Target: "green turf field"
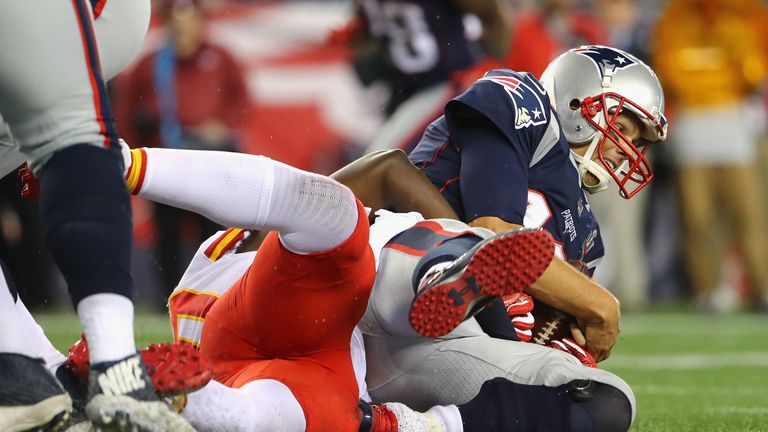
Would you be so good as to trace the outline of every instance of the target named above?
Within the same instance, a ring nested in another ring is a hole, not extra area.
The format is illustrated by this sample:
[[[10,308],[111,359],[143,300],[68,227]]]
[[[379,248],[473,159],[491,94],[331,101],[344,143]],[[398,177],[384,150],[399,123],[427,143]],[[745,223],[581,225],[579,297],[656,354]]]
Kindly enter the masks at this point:
[[[704,316],[664,312],[624,316],[621,338],[612,357],[601,365],[623,377],[634,389],[638,402],[638,416],[632,430],[638,432],[768,431],[768,318],[752,315]],[[73,313],[35,313],[36,317],[56,346],[63,350],[79,336],[79,326]],[[171,339],[167,316],[158,314],[138,313],[136,326],[138,343],[142,345]]]

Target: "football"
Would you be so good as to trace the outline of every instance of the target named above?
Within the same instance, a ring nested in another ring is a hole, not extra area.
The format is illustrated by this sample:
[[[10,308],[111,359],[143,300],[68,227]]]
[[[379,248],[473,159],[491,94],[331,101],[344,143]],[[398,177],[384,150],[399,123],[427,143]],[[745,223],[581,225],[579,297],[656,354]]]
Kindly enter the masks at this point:
[[[543,302],[539,300],[535,300],[532,313],[535,319],[535,321],[530,342],[546,346],[555,340],[559,340],[565,338],[572,338],[570,327],[571,323],[576,322],[574,317]]]

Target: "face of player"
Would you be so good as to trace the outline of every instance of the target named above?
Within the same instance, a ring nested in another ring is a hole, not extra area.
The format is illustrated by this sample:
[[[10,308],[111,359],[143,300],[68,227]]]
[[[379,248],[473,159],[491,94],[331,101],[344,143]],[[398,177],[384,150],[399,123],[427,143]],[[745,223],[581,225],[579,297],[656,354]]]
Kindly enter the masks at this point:
[[[614,123],[617,129],[625,136],[634,143],[641,137],[642,129],[642,124],[638,118],[633,114],[625,111],[621,113],[615,118]],[[606,140],[602,150],[602,156],[614,169],[621,166],[627,159],[625,151],[613,140]],[[584,185],[591,186],[595,185],[600,181],[592,174],[588,171],[583,178]],[[575,153],[584,156],[589,146],[584,144],[584,146],[572,148]],[[599,164],[600,152],[595,152],[592,156],[592,160]],[[620,139],[615,141],[621,142]]]

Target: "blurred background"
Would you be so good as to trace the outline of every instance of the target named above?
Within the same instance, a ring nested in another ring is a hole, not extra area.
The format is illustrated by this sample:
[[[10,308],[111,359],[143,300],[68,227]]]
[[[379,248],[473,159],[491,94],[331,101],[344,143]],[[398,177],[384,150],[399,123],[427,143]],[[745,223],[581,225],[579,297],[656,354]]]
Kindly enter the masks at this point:
[[[443,102],[487,68],[503,66],[539,75],[550,60],[565,49],[590,42],[623,48],[649,63],[659,73],[667,98],[671,139],[651,151],[656,178],[648,188],[627,203],[612,191],[589,197],[606,237],[607,253],[596,277],[615,293],[628,313],[654,307],[671,307],[706,314],[739,310],[766,311],[768,295],[768,237],[764,226],[767,177],[765,77],[768,63],[768,11],[760,0],[498,0],[502,17],[467,14],[457,31],[478,44],[470,60],[444,61],[445,74],[433,80],[451,82],[451,90],[431,99],[425,115],[393,134],[389,122],[413,95],[435,83],[402,79],[418,75],[418,54],[430,45],[416,42],[403,60],[375,40],[388,30],[376,26],[373,16],[390,13],[371,1],[332,0],[298,1],[167,0],[153,2],[153,21],[142,54],[109,85],[119,131],[131,146],[211,149],[262,154],[306,170],[328,173],[373,148],[391,147],[410,148],[425,125],[440,113]],[[133,263],[138,304],[160,310],[198,243],[220,228],[201,217],[134,198],[133,202],[135,239]],[[62,280],[41,243],[35,204],[19,200],[16,175],[3,178],[0,201],[0,252],[16,277],[23,299],[32,308],[69,307]],[[396,23],[403,38],[411,37],[408,19]],[[408,66],[397,77],[398,61]]]
[[[131,146],[207,149],[263,154],[300,168],[327,174],[373,148],[412,148],[426,125],[441,113],[443,104],[488,68],[506,67],[539,75],[550,60],[568,48],[588,43],[611,45],[628,51],[650,64],[660,76],[666,95],[670,139],[650,151],[655,177],[650,186],[627,202],[613,190],[588,197],[602,227],[607,253],[595,276],[621,300],[623,311],[622,332],[612,358],[600,365],[629,381],[639,401],[635,431],[768,431],[768,240],[765,204],[768,187],[768,146],[766,138],[766,72],[768,68],[768,11],[763,0],[498,0],[492,11],[479,7],[485,0],[418,0],[430,10],[445,2],[480,11],[444,24],[437,39],[423,33],[424,16],[394,0],[251,0],[154,0],[152,24],[142,54],[109,85],[119,132]],[[139,345],[171,339],[165,307],[166,300],[200,241],[221,227],[198,216],[133,198],[135,302],[139,305],[135,331]],[[35,203],[20,200],[18,176],[10,175],[0,181],[0,254],[16,279],[21,295],[56,346],[63,351],[81,334],[61,277],[41,242]],[[473,52],[452,56],[453,37],[473,40]]]

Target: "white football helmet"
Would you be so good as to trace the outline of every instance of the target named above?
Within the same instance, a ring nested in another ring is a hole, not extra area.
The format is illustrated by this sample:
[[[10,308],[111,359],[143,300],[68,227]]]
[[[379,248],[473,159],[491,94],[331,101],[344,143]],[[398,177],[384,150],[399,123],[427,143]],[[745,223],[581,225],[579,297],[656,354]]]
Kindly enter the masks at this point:
[[[541,81],[559,118],[567,141],[573,146],[589,145],[584,156],[573,154],[578,164],[581,178],[588,172],[594,175],[599,181],[597,185],[584,187],[590,194],[607,189],[611,177],[616,181],[621,196],[628,199],[632,197],[649,183],[654,176],[645,154],[649,144],[664,141],[667,133],[667,123],[664,113],[664,95],[657,76],[646,64],[630,54],[618,49],[591,45],[569,50],[551,62],[541,77]],[[614,121],[622,110],[628,110],[636,115],[643,125],[642,138],[633,142],[614,125]],[[614,168],[603,156],[603,148],[607,140],[613,141],[627,157],[626,162]],[[600,164],[591,160],[596,151]]]

